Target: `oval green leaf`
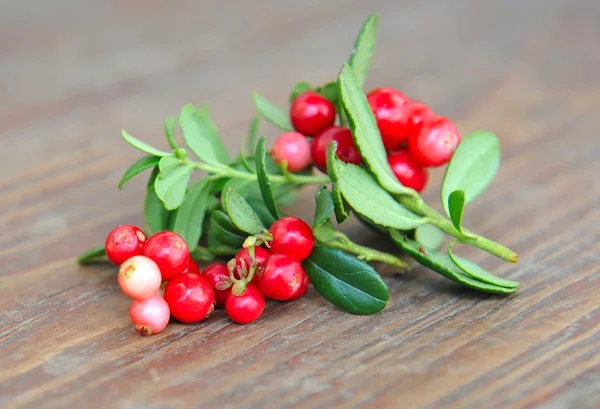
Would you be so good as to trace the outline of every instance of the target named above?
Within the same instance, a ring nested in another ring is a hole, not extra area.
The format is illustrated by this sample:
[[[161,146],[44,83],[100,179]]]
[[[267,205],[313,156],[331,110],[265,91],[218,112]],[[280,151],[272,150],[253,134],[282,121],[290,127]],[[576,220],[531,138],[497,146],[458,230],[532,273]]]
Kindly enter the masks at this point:
[[[372,56],[373,55],[377,39],[377,34],[379,22],[379,13],[373,13],[365,21],[355,41],[353,50],[348,61],[356,76],[359,86],[362,87],[367,77],[370,68]]]
[[[164,204],[160,199],[156,193],[154,185],[156,179],[159,171],[159,167],[155,167],[148,181],[147,191],[144,203],[144,214],[146,222],[151,234],[166,230],[167,230],[170,220],[171,212],[165,208]]]
[[[174,136],[174,133],[177,122],[177,118],[171,116],[166,118],[164,125],[165,135],[170,146],[173,150],[175,150],[179,149]]]
[[[350,313],[362,315],[374,314],[384,309],[389,299],[389,289],[378,273],[367,263],[339,250],[319,245],[314,247],[312,253],[302,264],[315,289],[325,298],[338,307]]]
[[[298,81],[294,86],[291,91],[289,96],[289,100],[290,104],[301,94],[312,89],[312,85],[306,81]]]
[[[216,127],[213,122],[207,109],[203,107],[199,109],[190,104],[186,104],[182,109],[179,117],[179,121],[185,142],[191,151],[201,160],[206,163],[214,165],[219,165],[228,164],[230,160],[228,153],[224,145],[217,132]]]
[[[433,250],[437,250],[444,244],[445,238],[445,234],[435,226],[430,224],[425,224],[418,227],[415,231],[415,239],[419,244],[427,249]]]
[[[224,193],[222,201],[225,209],[227,213],[236,227],[245,232],[252,235],[257,234],[265,230],[265,229],[260,220],[252,208],[248,203],[238,192],[231,188],[228,188]]]
[[[173,227],[173,231],[181,236],[186,242],[191,253],[197,248],[202,232],[203,224],[209,201],[212,182],[207,179],[201,179],[193,184],[187,193],[183,202],[177,211],[174,217]]]
[[[213,254],[222,255],[218,253],[212,250],[220,246],[224,246],[235,249],[234,254],[241,248],[246,238],[246,234],[237,228],[227,214],[226,214],[219,210],[212,211],[209,224],[208,239],[209,248]]]
[[[451,193],[457,190],[465,190],[465,204],[472,202],[483,192],[493,179],[499,167],[501,157],[500,144],[496,135],[487,131],[475,131],[463,138],[455,152],[446,170],[441,190],[441,201],[446,213],[450,216],[448,199]]]
[[[461,234],[463,233],[462,224],[462,220],[464,211],[465,201],[465,190],[457,190],[449,194],[448,201],[449,215],[451,220],[454,226]]]
[[[254,91],[252,97],[255,105],[260,114],[268,121],[280,129],[287,131],[294,131],[289,118],[289,113],[269,101]]]
[[[266,151],[265,149],[266,137],[262,137],[258,142],[255,155],[256,159],[256,169],[258,182],[261,194],[264,202],[274,218],[278,219],[280,215],[276,200],[269,180],[266,168]]]
[[[509,288],[514,288],[518,287],[520,283],[518,282],[502,278],[494,275],[488,272],[478,265],[470,261],[453,254],[452,245],[448,247],[448,255],[455,265],[468,275],[479,281],[498,286]]]
[[[124,130],[122,130],[122,135],[125,140],[132,146],[141,151],[149,154],[155,156],[160,156],[160,157],[164,156],[171,155],[171,153],[160,150],[134,137]]]
[[[140,159],[130,166],[125,172],[120,181],[118,185],[119,191],[125,183],[144,171],[157,165],[162,157],[150,155],[152,156],[147,156]]]
[[[188,165],[182,162],[175,164],[170,156],[162,159],[159,164],[160,172],[154,183],[155,190],[159,198],[163,201],[164,205],[167,210],[173,210],[179,207],[184,200],[188,183],[193,169]]]
[[[332,196],[325,186],[320,186],[315,193],[315,197],[316,203],[313,221],[313,228],[321,225],[327,221],[329,221],[332,214],[334,210],[334,205]]]

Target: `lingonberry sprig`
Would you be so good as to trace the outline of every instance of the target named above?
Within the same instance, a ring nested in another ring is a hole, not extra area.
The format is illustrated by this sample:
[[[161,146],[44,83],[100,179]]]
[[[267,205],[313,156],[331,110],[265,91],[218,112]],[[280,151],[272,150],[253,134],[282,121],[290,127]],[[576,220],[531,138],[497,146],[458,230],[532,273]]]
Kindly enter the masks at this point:
[[[104,256],[120,267],[118,282],[126,295],[134,298],[130,316],[138,332],[147,336],[164,330],[170,316],[184,323],[202,322],[216,307],[222,307],[233,321],[245,325],[257,320],[266,308],[265,298],[288,303],[304,295],[311,283],[317,292],[340,308],[354,314],[372,314],[384,309],[389,299],[389,288],[370,263],[385,263],[399,269],[409,268],[401,254],[460,284],[481,291],[504,294],[514,293],[520,283],[495,276],[454,253],[458,244],[473,246],[513,263],[519,258],[513,251],[465,228],[463,220],[464,207],[480,195],[491,182],[500,164],[499,139],[491,132],[477,131],[462,136],[453,122],[433,111],[429,106],[391,87],[379,87],[365,94],[363,88],[374,50],[379,18],[375,13],[364,22],[348,61],[344,63],[335,80],[317,87],[301,80],[291,88],[289,108],[283,109],[255,92],[252,97],[259,114],[251,121],[247,137],[237,157],[231,158],[206,107],[186,104],[177,118],[165,119],[165,134],[169,150],[156,148],[122,130],[123,137],[131,146],[147,154],[127,169],[118,187],[146,170],[151,170],[144,201],[145,229],[123,224],[109,233],[104,245],[81,254],[79,261],[83,264]],[[353,215],[403,250],[397,255],[356,243],[337,228]],[[317,185],[315,214],[311,225],[282,211],[295,201],[296,191],[304,185]],[[428,169],[448,165],[440,191],[444,216],[424,201],[420,194],[428,183]],[[283,131],[268,150],[259,129],[263,118]],[[444,253],[437,251],[444,245],[446,235],[454,238]],[[191,174],[198,170],[205,175],[190,184]],[[216,260],[202,271],[196,262]]]

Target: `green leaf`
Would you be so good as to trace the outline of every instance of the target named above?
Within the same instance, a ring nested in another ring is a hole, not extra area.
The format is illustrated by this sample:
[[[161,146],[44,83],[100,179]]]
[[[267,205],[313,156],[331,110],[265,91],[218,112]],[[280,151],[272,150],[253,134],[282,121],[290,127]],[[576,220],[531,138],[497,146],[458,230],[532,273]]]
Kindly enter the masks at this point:
[[[320,186],[317,190],[315,194],[316,203],[313,221],[313,227],[316,227],[330,220],[331,215],[334,211],[334,205],[332,196],[325,186]]]
[[[179,119],[180,125],[183,135],[186,144],[197,157],[204,162],[214,165],[220,165],[227,164],[231,161],[225,147],[217,132],[214,124],[207,109],[205,108],[196,109],[193,105],[187,104],[182,108]]]
[[[156,166],[161,159],[159,156],[145,156],[137,161],[128,168],[125,172],[120,181],[118,185],[119,191],[125,183],[145,170],[150,168]]]
[[[256,115],[258,116],[254,116],[250,123],[248,131],[247,144],[246,148],[248,149],[248,154],[251,154],[255,152],[260,129],[260,116]]]
[[[163,203],[156,193],[154,185],[156,179],[158,175],[159,169],[157,165],[154,169],[148,181],[147,191],[144,203],[144,213],[145,219],[151,234],[166,230],[168,228],[171,212],[165,208]]]
[[[377,224],[401,230],[409,230],[417,227],[425,223],[426,219],[419,217],[401,205],[387,192],[381,188],[371,174],[359,166],[344,163],[334,156],[330,158],[333,163],[333,177],[335,184],[340,190],[344,198],[353,210],[361,214]]]
[[[402,186],[394,175],[389,165],[386,152],[373,113],[361,88],[350,66],[345,63],[338,77],[338,84],[343,107],[351,129],[355,144],[363,160],[383,188],[394,194],[404,194],[414,196],[418,194],[412,189]]]
[[[191,258],[194,260],[208,261],[212,261],[215,257],[215,255],[209,251],[209,249],[199,246],[192,252],[191,253]]]
[[[466,274],[479,281],[498,286],[508,288],[514,288],[518,287],[520,283],[515,281],[504,279],[488,272],[478,265],[470,261],[453,254],[452,251],[452,244],[448,248],[448,255],[454,264]]]
[[[265,229],[260,220],[252,208],[244,198],[236,191],[230,188],[224,192],[222,203],[227,213],[236,227],[245,232],[252,235],[257,234],[265,230]]]
[[[89,264],[96,262],[100,259],[106,257],[105,245],[101,245],[84,252],[77,258],[77,262],[82,265]]]
[[[415,229],[415,240],[423,247],[430,250],[436,250],[440,248],[444,243],[445,239],[445,234],[435,226],[430,224],[423,224]]]
[[[482,193],[493,179],[499,167],[501,157],[499,140],[493,133],[486,131],[475,131],[463,138],[456,150],[446,170],[441,190],[441,201],[445,211],[449,216],[449,195],[456,190],[465,190],[465,204],[470,203]]]
[[[280,216],[277,204],[271,187],[266,168],[266,153],[265,148],[266,138],[262,137],[259,141],[255,153],[257,169],[257,175],[260,191],[265,204],[273,216],[278,219]]]
[[[349,216],[349,208],[348,204],[344,199],[336,177],[335,166],[338,160],[336,153],[337,147],[337,142],[333,142],[328,145],[326,167],[327,165],[327,173],[332,180],[332,195],[334,202],[334,207],[337,223],[342,224]]]
[[[456,229],[462,234],[463,232],[462,225],[462,221],[465,203],[465,190],[457,190],[450,193],[448,199],[449,215],[452,222]]]
[[[270,122],[277,127],[283,130],[288,131],[294,131],[290,121],[288,112],[275,105],[260,95],[254,92],[252,95],[254,103],[256,107],[259,112],[266,120]]]
[[[379,22],[379,13],[372,13],[364,23],[356,39],[352,53],[349,59],[349,64],[352,68],[356,76],[358,84],[362,87],[368,74],[377,39],[377,34]]]
[[[164,156],[171,155],[171,153],[159,150],[148,144],[134,137],[124,130],[122,130],[122,135],[125,140],[132,146],[141,151],[149,154],[155,156]]]
[[[491,293],[508,294],[516,292],[516,288],[508,288],[487,283],[478,280],[464,273],[461,269],[456,266],[448,256],[436,252],[432,250],[425,250],[415,241],[407,238],[396,231],[390,230],[390,237],[394,243],[418,262],[445,277],[461,284],[467,287],[481,291]]]
[[[184,200],[188,183],[193,169],[188,165],[182,162],[175,164],[172,157],[164,157],[159,164],[160,172],[154,183],[156,193],[163,202],[167,210],[172,210],[178,208]]]
[[[227,214],[219,210],[215,210],[211,214],[209,225],[208,240],[209,248],[213,254],[222,255],[222,252],[212,251],[219,247],[225,246],[234,249],[233,255],[242,247],[247,235],[235,226]]]
[[[169,144],[172,149],[175,150],[179,149],[174,136],[174,132],[177,122],[177,118],[171,116],[166,118],[164,125],[165,134]]]
[[[339,89],[336,82],[329,82],[318,88],[317,87],[316,92],[331,102],[336,108],[339,113],[340,101]]]
[[[249,204],[255,212],[259,218],[261,222],[268,230],[271,226],[277,219],[273,217],[273,216],[270,212],[262,199],[249,199],[247,200]]]
[[[312,85],[309,83],[305,81],[298,81],[293,87],[291,92],[290,93],[289,100],[290,104],[301,94],[307,91],[312,90]]]
[[[315,289],[325,298],[338,307],[350,313],[363,315],[374,314],[384,309],[389,299],[389,289],[378,273],[367,263],[339,250],[324,246],[318,245],[313,248],[311,255],[302,264]]]
[[[211,187],[211,182],[207,179],[200,179],[188,191],[183,202],[175,214],[173,225],[173,231],[181,236],[186,242],[191,252],[197,248],[202,232],[203,223],[209,202]]]

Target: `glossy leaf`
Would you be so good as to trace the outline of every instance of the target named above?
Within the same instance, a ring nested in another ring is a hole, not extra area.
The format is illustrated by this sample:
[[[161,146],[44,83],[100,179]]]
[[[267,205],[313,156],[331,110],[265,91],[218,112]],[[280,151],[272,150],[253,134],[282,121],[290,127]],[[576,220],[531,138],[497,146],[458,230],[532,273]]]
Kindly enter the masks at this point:
[[[313,221],[313,227],[316,227],[330,220],[331,215],[334,211],[334,205],[332,196],[325,186],[320,186],[317,190],[315,194],[316,203]]]
[[[327,173],[330,177],[332,181],[332,195],[334,203],[334,209],[337,223],[342,224],[349,216],[350,209],[348,204],[344,199],[336,177],[335,166],[338,160],[336,153],[337,146],[337,142],[331,142],[328,147],[327,154]]]
[[[235,226],[241,230],[251,235],[260,233],[265,229],[260,220],[252,208],[244,198],[236,191],[230,188],[224,192],[222,200],[224,208]]]
[[[390,236],[393,242],[418,262],[445,277],[470,288],[489,293],[509,294],[515,292],[517,288],[508,288],[487,283],[478,280],[466,274],[459,268],[455,265],[449,257],[432,250],[423,249],[416,241],[409,239],[398,232],[390,229]]]
[[[448,246],[448,255],[454,264],[463,271],[463,272],[477,280],[490,284],[508,288],[514,288],[518,287],[520,283],[518,282],[502,278],[494,275],[488,272],[478,265],[470,261],[453,254],[452,250],[452,246]]]
[[[209,248],[213,254],[221,255],[222,253],[215,252],[213,249],[220,246],[226,246],[230,248],[235,249],[234,254],[241,248],[247,236],[246,234],[237,228],[227,214],[219,210],[215,210],[211,214],[209,225],[208,240]]]
[[[288,131],[294,131],[289,118],[289,112],[286,111],[267,100],[267,99],[256,93],[253,93],[252,95],[254,103],[256,107],[259,112],[266,120],[270,122],[277,127],[283,130]]]
[[[440,248],[444,243],[445,239],[445,234],[435,226],[430,224],[424,224],[416,228],[414,235],[417,242],[423,247],[430,250],[436,250]]]
[[[101,245],[84,252],[77,258],[77,262],[82,265],[89,264],[93,263],[105,258],[106,256],[105,246]]]
[[[188,183],[193,169],[188,165],[182,162],[175,163],[171,157],[167,157],[162,159],[159,164],[160,172],[154,183],[155,190],[159,198],[163,201],[164,205],[167,210],[173,210],[179,207],[184,200]]]
[[[298,81],[294,86],[291,91],[289,96],[289,100],[290,104],[301,94],[312,89],[312,85],[309,83],[305,81]]]
[[[335,305],[349,313],[363,315],[374,314],[385,308],[389,299],[389,289],[378,273],[367,263],[353,256],[336,249],[325,246],[319,245],[314,247],[310,256],[302,263],[305,271],[314,287],[322,296]]]
[[[120,181],[118,185],[119,191],[125,183],[134,177],[141,173],[147,169],[155,167],[161,159],[161,157],[155,156],[145,156],[137,161],[128,168],[125,172]]]
[[[261,194],[264,202],[274,218],[278,219],[280,215],[276,200],[269,180],[266,168],[266,152],[265,148],[266,138],[262,137],[258,143],[255,156],[256,160],[256,165],[257,177]]]
[[[174,136],[174,133],[177,122],[177,118],[173,117],[167,117],[164,124],[164,128],[166,137],[169,144],[172,149],[174,150],[178,149],[178,146]]]
[[[185,142],[189,149],[202,161],[214,165],[220,165],[227,164],[231,161],[225,147],[217,132],[214,124],[207,109],[203,107],[199,109],[190,104],[186,104],[182,109],[179,117],[179,121]]]
[[[402,186],[394,175],[389,165],[386,152],[373,113],[361,88],[350,66],[345,63],[338,77],[338,85],[343,108],[357,148],[364,162],[377,179],[380,185],[391,193],[398,194],[417,195],[414,190]]]
[[[465,203],[465,190],[456,190],[451,193],[448,198],[448,202],[449,214],[451,220],[453,224],[458,231],[462,233],[462,221]]]
[[[160,199],[156,193],[154,185],[156,179],[159,171],[159,167],[155,167],[148,181],[147,191],[144,203],[144,214],[146,222],[151,234],[166,230],[168,229],[171,212],[165,208],[164,204]]]
[[[446,170],[441,190],[441,199],[445,212],[450,216],[448,199],[451,193],[457,190],[465,190],[465,204],[470,203],[482,193],[493,179],[499,167],[501,156],[499,139],[493,133],[486,131],[475,131],[463,138],[456,150]]]
[[[155,156],[160,156],[160,157],[164,156],[171,155],[171,153],[160,150],[134,137],[124,130],[122,130],[122,135],[125,140],[132,146],[141,151],[149,154]]]
[[[359,85],[362,87],[367,77],[370,68],[372,56],[373,55],[377,39],[377,34],[379,22],[379,13],[372,13],[364,23],[355,41],[352,53],[349,59],[349,64],[352,68],[356,76]]]
[[[207,179],[199,179],[188,191],[183,202],[174,216],[173,227],[173,231],[181,236],[186,242],[191,253],[197,248],[202,232],[204,218],[208,207],[211,188],[211,182]]]

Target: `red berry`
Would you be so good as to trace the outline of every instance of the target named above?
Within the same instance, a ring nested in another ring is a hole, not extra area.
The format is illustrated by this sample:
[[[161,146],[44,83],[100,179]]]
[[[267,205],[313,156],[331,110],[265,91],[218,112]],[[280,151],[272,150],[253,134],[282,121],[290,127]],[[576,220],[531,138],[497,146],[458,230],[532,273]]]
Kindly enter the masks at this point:
[[[201,275],[201,271],[198,265],[195,261],[190,258],[190,259],[187,266],[183,272],[181,273],[184,274]]]
[[[291,122],[295,130],[304,135],[313,136],[330,126],[334,124],[336,111],[334,105],[328,100],[314,91],[306,91],[294,99],[290,111]]]
[[[168,303],[171,314],[175,319],[185,323],[192,323],[200,321],[208,316],[214,310],[215,295],[212,288],[204,277],[200,276],[184,274],[180,274],[169,281],[164,292],[164,299]]]
[[[264,269],[266,259],[270,256],[270,252],[261,247],[254,247],[254,254],[258,267],[253,277],[252,282],[253,284],[258,285],[259,277]],[[242,268],[242,264],[241,260],[243,260],[248,273],[249,273],[251,265],[251,260],[248,248],[244,248],[238,252],[235,257],[236,263],[236,269],[235,274],[236,278],[241,279],[241,275],[239,274],[237,270]]]
[[[287,161],[287,169],[292,172],[298,172],[303,170],[309,166],[311,158],[310,144],[304,135],[297,132],[288,132],[279,136],[274,145],[271,151],[271,155],[277,164],[281,164],[283,161]]]
[[[161,276],[159,268],[154,261],[144,256],[138,255],[130,258],[120,265],[118,276],[118,282],[123,293],[132,298],[137,299],[142,299],[149,298],[157,293],[161,285]]]
[[[230,292],[226,300],[225,309],[229,317],[235,322],[241,324],[248,324],[258,319],[262,314],[265,308],[266,302],[264,296],[254,284],[247,284],[245,290],[239,295],[235,295]]]
[[[410,101],[410,120],[411,124],[410,126],[409,135],[411,135],[419,132],[425,120],[429,120],[435,117],[434,113],[429,106],[419,101],[414,101]]]
[[[443,117],[427,118],[423,123],[419,132],[411,135],[408,142],[408,148],[413,158],[424,167],[436,167],[446,164],[451,158],[461,139],[457,129],[451,121]]]
[[[264,272],[260,277],[259,286],[262,293],[267,297],[277,300],[288,300],[302,283],[306,275],[300,263],[294,259],[286,255],[271,255],[267,260]]]
[[[381,136],[385,149],[397,149],[408,137],[411,111],[408,98],[398,90],[390,88],[379,88],[370,92],[367,96],[368,102],[374,114]]]
[[[186,268],[190,259],[190,253],[188,247],[183,238],[174,232],[164,231],[156,234],[148,239],[143,248],[143,254],[156,262],[160,269],[163,280],[168,280],[182,273]]]
[[[333,141],[337,142],[336,154],[339,159],[347,163],[352,163],[357,165],[362,163],[362,159],[354,143],[350,129],[345,127],[333,126],[326,129],[315,137],[312,142],[311,149],[311,153],[313,162],[321,171],[326,172],[327,152],[328,145]]]
[[[202,275],[206,280],[214,291],[216,305],[222,307],[225,305],[226,298],[231,291],[231,286],[225,289],[219,289],[216,285],[223,286],[230,280],[230,275],[227,266],[224,264],[211,264],[203,271]]]
[[[119,265],[131,257],[142,254],[142,248],[146,240],[146,236],[140,228],[132,225],[120,225],[111,231],[107,237],[105,243],[105,249],[108,259],[113,263]]]
[[[301,283],[299,283],[295,289],[292,294],[286,301],[291,301],[299,298],[308,290],[308,286],[310,282],[310,281],[307,275],[305,273],[304,277],[304,281],[303,279]]]
[[[428,171],[415,161],[414,161],[406,149],[388,155],[388,162],[394,174],[402,185],[413,189],[418,192],[422,191],[426,185],[428,180]]]
[[[162,297],[155,295],[151,297],[143,300],[134,300],[130,308],[130,317],[135,326],[136,330],[139,334],[147,336],[158,333],[164,330],[169,322],[170,314],[169,307],[166,301]]]
[[[304,221],[296,217],[289,216],[278,219],[270,228],[269,233],[274,237],[270,243],[270,252],[273,254],[280,254],[287,255],[298,261],[302,261],[308,257],[312,251],[314,244],[314,238],[311,227]]]

